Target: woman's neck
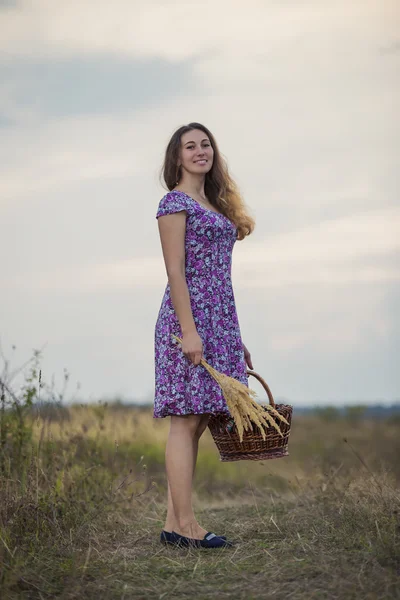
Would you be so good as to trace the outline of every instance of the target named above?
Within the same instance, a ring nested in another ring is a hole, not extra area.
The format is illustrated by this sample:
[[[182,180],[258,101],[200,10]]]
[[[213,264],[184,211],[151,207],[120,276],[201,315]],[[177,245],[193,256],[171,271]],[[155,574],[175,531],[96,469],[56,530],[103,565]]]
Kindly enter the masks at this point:
[[[201,175],[201,178],[195,177],[183,177],[177,186],[178,188],[194,198],[198,197],[203,199],[207,201],[204,188],[205,186],[205,177]]]

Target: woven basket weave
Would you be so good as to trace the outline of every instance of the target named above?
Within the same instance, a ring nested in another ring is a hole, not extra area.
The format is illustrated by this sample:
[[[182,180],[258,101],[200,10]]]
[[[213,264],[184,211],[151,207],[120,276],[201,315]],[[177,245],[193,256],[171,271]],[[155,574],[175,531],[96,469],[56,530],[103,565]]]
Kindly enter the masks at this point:
[[[220,455],[220,461],[257,460],[264,460],[288,456],[288,440],[290,432],[293,406],[283,404],[276,404],[268,385],[258,373],[248,370],[247,374],[253,376],[260,382],[267,393],[269,400],[269,404],[273,407],[288,421],[288,425],[276,418],[277,423],[284,437],[281,437],[274,427],[265,427],[266,439],[264,440],[258,427],[253,423],[254,431],[248,430],[244,432],[241,443],[233,417],[225,414],[211,415],[208,426]]]

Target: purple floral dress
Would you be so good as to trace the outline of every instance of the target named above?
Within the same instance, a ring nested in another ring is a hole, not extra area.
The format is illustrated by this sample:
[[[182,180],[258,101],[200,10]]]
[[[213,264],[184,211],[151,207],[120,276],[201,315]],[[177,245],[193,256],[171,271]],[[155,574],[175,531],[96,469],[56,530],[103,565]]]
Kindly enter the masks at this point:
[[[182,211],[187,212],[185,241],[186,261],[186,279],[189,291],[192,311],[197,331],[203,341],[203,356],[210,365],[219,371],[235,378],[248,385],[247,371],[231,279],[232,252],[237,235],[237,228],[227,217],[204,207],[182,191],[171,191],[160,200],[156,217]],[[180,343],[172,338],[172,334],[182,338],[181,328],[171,300],[169,283],[167,284],[155,328],[155,389],[154,418],[161,418],[170,415],[229,413],[221,388],[202,365],[194,366],[182,352]]]

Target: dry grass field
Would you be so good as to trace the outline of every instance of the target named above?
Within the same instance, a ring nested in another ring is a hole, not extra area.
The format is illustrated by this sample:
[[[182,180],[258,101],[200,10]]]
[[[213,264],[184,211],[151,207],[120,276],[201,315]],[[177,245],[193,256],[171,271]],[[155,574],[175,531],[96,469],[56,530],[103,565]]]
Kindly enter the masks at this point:
[[[207,529],[228,535],[236,542],[233,548],[206,550],[165,548],[158,542],[165,515],[166,495],[164,452],[169,420],[153,420],[151,409],[99,404],[88,406],[30,406],[27,389],[24,405],[6,407],[3,393],[0,440],[0,595],[2,600],[25,599],[84,599],[88,600],[194,598],[272,599],[386,600],[400,597],[400,424],[397,419],[376,421],[345,417],[333,418],[329,411],[307,416],[294,415],[289,447],[290,457],[260,462],[221,463],[209,430],[201,439],[195,485],[194,504],[199,522]]]

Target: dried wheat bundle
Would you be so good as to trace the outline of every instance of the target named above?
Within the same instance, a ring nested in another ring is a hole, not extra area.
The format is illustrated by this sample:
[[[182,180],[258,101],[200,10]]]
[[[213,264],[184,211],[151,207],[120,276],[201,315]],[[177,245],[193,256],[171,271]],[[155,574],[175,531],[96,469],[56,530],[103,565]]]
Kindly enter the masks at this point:
[[[235,422],[241,443],[243,440],[243,432],[249,429],[253,431],[252,423],[256,424],[260,430],[264,441],[266,436],[264,427],[273,426],[283,438],[283,435],[278,425],[271,415],[289,425],[286,419],[274,408],[268,404],[259,404],[254,399],[257,395],[255,391],[250,389],[244,384],[237,380],[218,371],[212,367],[202,358],[201,363],[213,378],[220,386],[228,407],[229,411]],[[173,336],[178,342],[182,343],[181,339],[174,335]],[[262,408],[267,408],[267,412]]]

